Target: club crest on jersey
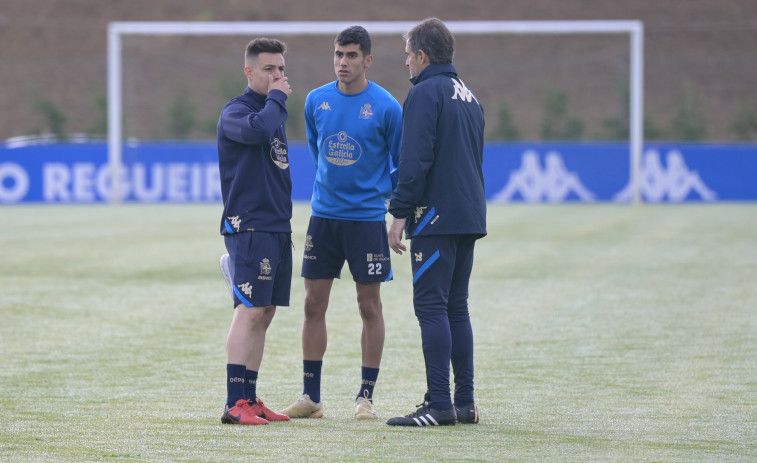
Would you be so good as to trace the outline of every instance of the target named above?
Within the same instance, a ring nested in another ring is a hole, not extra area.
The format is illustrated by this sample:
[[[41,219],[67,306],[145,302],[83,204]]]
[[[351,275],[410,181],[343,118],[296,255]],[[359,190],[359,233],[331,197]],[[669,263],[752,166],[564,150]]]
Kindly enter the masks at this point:
[[[282,141],[275,137],[271,144],[271,149],[270,154],[273,161],[279,168],[283,169],[287,169],[289,166],[288,155],[288,151],[286,143]]]
[[[367,103],[360,108],[360,113],[359,118],[362,119],[368,119],[373,116],[373,113],[371,104]]]
[[[328,102],[324,101],[316,108],[318,109],[331,111],[331,108]]]
[[[362,154],[362,149],[357,140],[349,136],[344,130],[326,138],[323,143],[323,150],[326,160],[333,164],[341,166],[347,166],[356,163],[360,158]]]

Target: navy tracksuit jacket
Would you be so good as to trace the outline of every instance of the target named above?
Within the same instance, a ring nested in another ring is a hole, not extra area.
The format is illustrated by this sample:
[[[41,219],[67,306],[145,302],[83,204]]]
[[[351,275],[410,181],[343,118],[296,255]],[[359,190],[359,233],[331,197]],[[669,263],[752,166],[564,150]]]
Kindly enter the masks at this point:
[[[486,232],[486,203],[482,168],[484,115],[482,106],[457,76],[457,72],[452,64],[431,64],[410,81],[414,84],[403,105],[403,130],[398,185],[392,194],[389,211],[395,217],[408,219],[406,233],[408,237],[427,235],[472,234],[484,236]]]

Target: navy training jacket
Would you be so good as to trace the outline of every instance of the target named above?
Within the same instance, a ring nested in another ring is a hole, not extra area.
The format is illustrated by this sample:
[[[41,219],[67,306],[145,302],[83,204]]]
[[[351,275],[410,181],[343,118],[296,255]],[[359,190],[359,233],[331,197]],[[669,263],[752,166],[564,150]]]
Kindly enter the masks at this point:
[[[291,232],[292,202],[292,184],[290,174],[287,141],[284,124],[288,116],[285,104],[288,96],[278,90],[272,90],[267,96],[258,94],[247,87],[244,94],[231,99],[222,110],[217,127],[220,181],[224,206],[220,234],[231,234],[248,231]]]
[[[394,217],[407,219],[406,236],[463,234],[486,235],[486,201],[483,174],[484,111],[475,96],[458,77],[455,67],[451,64],[431,64],[410,81],[414,84],[403,105],[403,132],[399,168],[399,182],[391,197],[389,211]]]

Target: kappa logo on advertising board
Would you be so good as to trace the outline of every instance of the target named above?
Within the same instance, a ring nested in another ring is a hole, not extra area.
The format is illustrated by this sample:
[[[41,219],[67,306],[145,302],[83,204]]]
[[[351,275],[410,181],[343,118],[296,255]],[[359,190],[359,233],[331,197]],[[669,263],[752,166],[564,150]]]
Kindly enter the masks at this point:
[[[539,202],[543,200],[550,202],[562,202],[572,193],[584,202],[594,201],[595,195],[584,186],[576,173],[568,170],[561,155],[555,151],[548,152],[545,157],[545,167],[541,167],[539,156],[535,150],[527,150],[522,155],[520,168],[512,171],[506,184],[493,198],[494,201],[507,202],[511,201],[518,193],[525,202]]]
[[[654,203],[663,201],[666,197],[671,202],[682,202],[693,193],[697,195],[704,201],[713,201],[717,200],[717,194],[709,188],[700,177],[697,171],[690,170],[686,164],[682,153],[675,149],[668,152],[666,156],[666,166],[662,165],[660,152],[655,149],[650,149],[645,152],[640,168],[639,181],[639,191],[641,196],[645,201]],[[627,202],[631,200],[632,191],[630,182],[626,187],[614,196],[613,200],[617,202]]]

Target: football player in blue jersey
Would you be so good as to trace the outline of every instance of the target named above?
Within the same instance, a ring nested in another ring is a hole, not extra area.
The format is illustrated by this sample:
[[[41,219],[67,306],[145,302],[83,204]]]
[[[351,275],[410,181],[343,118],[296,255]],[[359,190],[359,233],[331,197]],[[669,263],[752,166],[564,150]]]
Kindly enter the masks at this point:
[[[266,333],[278,306],[289,306],[292,270],[291,218],[292,214],[292,188],[284,123],[287,117],[286,101],[292,92],[285,73],[284,55],[287,45],[276,39],[258,38],[248,44],[245,51],[244,70],[248,85],[243,94],[232,99],[223,107],[217,126],[219,169],[223,202],[223,212],[220,227],[228,253],[221,257],[221,270],[234,299],[234,312],[226,343],[227,353],[227,399],[221,423],[247,425],[266,424],[270,421],[289,421],[288,416],[270,410],[257,395],[256,384],[263,353]]]
[[[367,78],[367,72],[373,62],[370,34],[361,26],[352,26],[339,33],[335,40],[333,57],[336,80],[313,90],[307,96],[304,110],[309,148],[316,167],[316,175],[311,202],[312,211],[305,242],[302,270],[305,285],[304,318],[302,337],[304,384],[302,396],[282,413],[294,418],[319,418],[323,416],[323,403],[321,399],[321,371],[327,344],[326,314],[334,278],[339,278],[346,260],[356,286],[358,308],[362,321],[361,347],[362,351],[361,384],[355,400],[355,419],[377,419],[373,404],[373,394],[382,356],[385,332],[380,293],[381,283],[392,279],[386,222],[387,202],[396,183],[396,171],[401,140],[402,107],[389,92]]]
[[[388,425],[409,426],[453,425],[457,422],[477,423],[479,419],[474,397],[473,335],[468,309],[468,287],[473,264],[475,241],[486,235],[486,204],[483,175],[484,112],[480,103],[459,77],[453,63],[454,37],[444,23],[436,18],[428,18],[415,26],[406,35],[406,62],[413,85],[403,105],[403,137],[400,159],[399,182],[391,197],[389,211],[394,217],[389,233],[390,248],[401,254],[407,248],[401,241],[403,232],[409,238],[413,277],[413,305],[421,330],[427,385],[427,392],[423,402],[414,413],[388,420]],[[450,362],[454,373],[454,404],[450,392]]]

